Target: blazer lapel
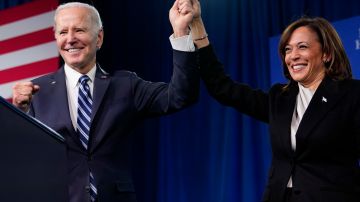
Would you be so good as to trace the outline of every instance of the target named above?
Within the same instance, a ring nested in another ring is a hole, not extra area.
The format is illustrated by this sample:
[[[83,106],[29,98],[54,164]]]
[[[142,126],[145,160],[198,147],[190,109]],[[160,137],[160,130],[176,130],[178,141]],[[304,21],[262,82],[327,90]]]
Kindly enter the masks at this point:
[[[346,90],[340,90],[339,87],[338,82],[332,80],[326,77],[322,82],[316,91],[307,108],[301,121],[296,135],[297,145],[296,153],[301,152],[301,149],[304,148],[305,138],[312,133],[311,132],[316,126],[324,117],[342,97],[346,92]]]
[[[91,126],[92,129],[95,127],[96,123],[96,117],[97,111],[98,111],[109,85],[111,80],[109,74],[107,73],[98,66],[97,71],[95,77],[94,85],[93,100],[93,108],[91,118],[92,121]],[[93,136],[99,136],[99,134],[91,132],[93,130],[91,130],[90,129],[91,140],[90,150],[93,150],[96,146],[97,140],[96,142],[94,141],[95,137]],[[96,137],[96,139],[101,139],[100,137]]]
[[[54,96],[50,96],[52,100],[50,101],[55,104],[54,105],[55,107],[51,109],[55,110],[57,111],[52,114],[57,114],[58,117],[62,117],[62,121],[68,130],[71,133],[75,131],[72,124],[70,116],[69,108],[68,103],[67,89],[65,79],[65,75],[64,70],[62,67],[54,76],[50,82],[50,85],[52,85],[53,89]]]
[[[54,74],[52,78],[50,80],[50,84],[52,88],[53,94],[53,96],[49,96],[49,102],[53,103],[53,107],[49,109],[49,113],[53,114],[59,117],[59,126],[64,125],[67,130],[70,137],[78,144],[82,147],[81,143],[72,124],[72,123],[69,110],[68,101],[67,89],[65,79],[65,75],[64,68],[60,68],[58,72]]]
[[[278,124],[282,127],[279,127],[279,132],[282,144],[285,148],[286,153],[289,154],[293,154],[293,151],[291,147],[290,132],[291,134],[290,128],[295,106],[297,94],[298,94],[298,88],[296,83],[296,85],[292,84],[288,92],[284,92],[283,97],[282,95],[278,106],[280,106],[278,110],[281,110],[281,112],[278,112]]]
[[[110,82],[110,78],[108,74],[98,67],[95,77],[94,87],[93,100],[94,103],[92,113],[91,120],[94,120],[95,115],[98,110],[106,91],[108,87]]]

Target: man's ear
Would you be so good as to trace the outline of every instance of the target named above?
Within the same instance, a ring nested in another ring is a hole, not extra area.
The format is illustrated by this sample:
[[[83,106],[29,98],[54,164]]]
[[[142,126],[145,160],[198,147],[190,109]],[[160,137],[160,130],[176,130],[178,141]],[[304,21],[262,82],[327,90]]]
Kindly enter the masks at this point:
[[[97,35],[97,41],[96,46],[98,50],[100,49],[103,43],[104,33],[103,29],[100,29]]]

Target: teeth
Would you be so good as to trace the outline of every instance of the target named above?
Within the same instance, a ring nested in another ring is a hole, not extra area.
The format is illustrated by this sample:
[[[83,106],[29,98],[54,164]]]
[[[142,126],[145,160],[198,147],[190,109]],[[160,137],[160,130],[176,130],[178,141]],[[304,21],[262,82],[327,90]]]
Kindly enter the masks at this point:
[[[71,48],[72,49],[68,49],[68,52],[72,53],[73,52],[79,51],[79,49]]]
[[[305,65],[294,65],[293,68],[295,70],[297,70],[301,68],[305,67]]]

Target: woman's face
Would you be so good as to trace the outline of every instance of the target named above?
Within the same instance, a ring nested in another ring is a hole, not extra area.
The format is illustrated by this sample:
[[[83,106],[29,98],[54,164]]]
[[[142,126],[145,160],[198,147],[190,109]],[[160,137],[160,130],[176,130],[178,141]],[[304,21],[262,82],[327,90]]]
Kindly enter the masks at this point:
[[[296,29],[292,34],[285,48],[285,62],[292,79],[300,83],[306,87],[313,87],[318,85],[324,77],[325,73],[325,68],[324,61],[329,59],[325,55],[322,51],[322,47],[319,41],[317,34],[313,31],[307,27],[303,26]]]

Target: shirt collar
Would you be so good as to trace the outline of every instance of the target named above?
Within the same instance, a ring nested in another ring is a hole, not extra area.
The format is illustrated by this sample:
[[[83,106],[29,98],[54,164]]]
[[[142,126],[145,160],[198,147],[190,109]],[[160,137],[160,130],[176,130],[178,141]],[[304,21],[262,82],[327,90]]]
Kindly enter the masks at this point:
[[[76,87],[78,83],[79,79],[83,74],[80,73],[75,70],[66,64],[64,66],[65,76],[68,82],[68,85],[72,88],[76,88]],[[90,82],[93,82],[95,77],[96,69],[97,68],[95,64],[88,73],[85,74],[90,78]]]

